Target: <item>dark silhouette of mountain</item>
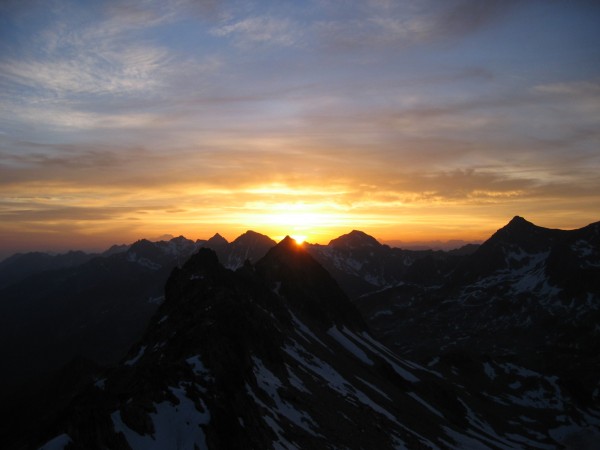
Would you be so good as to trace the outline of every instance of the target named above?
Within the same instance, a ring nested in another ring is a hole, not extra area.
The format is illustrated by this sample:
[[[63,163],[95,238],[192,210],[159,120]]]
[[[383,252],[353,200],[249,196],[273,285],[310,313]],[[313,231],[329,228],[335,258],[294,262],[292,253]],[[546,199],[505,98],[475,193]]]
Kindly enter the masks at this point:
[[[71,251],[64,254],[54,255],[40,252],[18,253],[7,258],[0,263],[0,289],[6,286],[20,281],[32,274],[49,270],[53,270],[78,266],[96,256],[95,254],[90,254],[79,251]]]
[[[208,241],[191,242],[182,237],[156,243],[143,240],[110,256],[97,257],[77,267],[36,273],[0,290],[0,341],[6,368],[18,352],[23,364],[51,364],[55,349],[80,349],[89,356],[96,349],[124,353],[127,346],[137,340],[118,365],[104,369],[85,358],[57,357],[72,361],[57,374],[37,376],[38,385],[2,398],[4,421],[0,429],[0,448],[36,448],[45,442],[57,448],[126,448],[421,448],[593,448],[600,438],[600,333],[600,222],[571,231],[544,229],[517,216],[480,246],[450,252],[401,250],[379,244],[374,238],[356,230],[325,245],[296,244],[290,237],[276,245],[269,238],[250,231],[230,243],[217,234]],[[128,330],[130,336],[123,340],[119,330]],[[148,294],[156,287],[158,298]]]
[[[230,244],[218,234],[208,241],[192,241],[180,236],[167,241],[152,242],[142,239],[125,248],[121,246],[113,247],[102,256],[71,252],[64,255],[53,256],[39,253],[16,256],[5,261],[4,270],[7,279],[17,273],[23,274],[21,281],[18,276],[0,290],[0,358],[7,368],[0,372],[0,400],[10,396],[19,397],[15,386],[28,386],[58,369],[76,356],[83,356],[99,364],[115,363],[141,335],[152,315],[164,299],[164,285],[173,268],[182,265],[201,245],[214,245],[232,268],[239,266],[246,260],[255,261],[276,243],[263,235],[249,231]]]
[[[561,230],[553,230],[539,227],[516,215],[506,226],[500,229],[479,247],[472,257],[466,259],[456,276],[461,277],[460,283],[489,275],[492,272],[503,269],[516,269],[522,260],[524,265],[526,261],[519,258],[520,254],[538,254],[548,251],[556,241],[562,239],[568,232]]]
[[[326,271],[301,247],[286,238],[254,265],[248,263],[235,272],[223,268],[213,250],[201,249],[180,268],[175,268],[166,285],[166,297],[143,336],[119,365],[96,375],[92,382],[75,394],[66,409],[52,411],[53,420],[41,421],[19,442],[26,444],[47,442],[49,446],[69,442],[70,448],[168,448],[251,449],[288,448],[536,448],[558,448],[578,426],[571,424],[565,430],[552,402],[563,401],[561,388],[554,381],[528,372],[521,367],[491,363],[489,367],[476,367],[459,383],[432,369],[398,357],[372,337],[353,306]],[[498,385],[514,387],[508,392],[539,391],[539,397],[504,396],[499,403],[494,396]],[[79,364],[84,378],[90,376],[85,364]]]
[[[267,253],[266,252],[277,243],[267,236],[249,230],[230,243],[218,233],[208,240],[203,246],[210,249],[214,250],[225,267],[234,270],[242,266],[246,260],[255,262]]]
[[[204,246],[211,249],[215,250],[224,247],[228,245],[228,241],[218,233],[217,233],[207,241],[206,242]]]
[[[105,257],[97,256],[78,266],[37,272],[0,290],[0,356],[7,368],[0,373],[0,384],[3,392],[9,387],[35,379],[57,369],[77,355],[83,355],[101,364],[116,362],[144,330],[148,320],[164,297],[164,284],[173,267],[184,261],[197,249],[192,241],[177,238],[170,241],[153,242],[141,240],[131,245],[128,250]]]
[[[376,239],[361,231],[354,230],[349,233],[341,236],[337,238],[330,241],[329,246],[336,248],[351,248],[380,247],[381,245]]]
[[[242,266],[246,261],[255,262],[264,256],[272,247],[276,245],[276,242],[267,236],[249,230],[231,242],[225,250],[216,250],[219,259],[225,267],[234,270]]]
[[[102,256],[107,257],[115,254],[124,252],[128,250],[130,246],[131,245],[123,244],[115,244],[101,254]]]

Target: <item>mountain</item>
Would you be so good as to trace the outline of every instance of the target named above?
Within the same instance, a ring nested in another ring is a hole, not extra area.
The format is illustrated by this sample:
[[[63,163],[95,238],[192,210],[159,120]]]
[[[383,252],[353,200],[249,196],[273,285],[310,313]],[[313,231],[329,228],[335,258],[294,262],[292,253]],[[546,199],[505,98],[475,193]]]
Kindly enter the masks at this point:
[[[348,296],[354,299],[366,294],[406,283],[417,283],[425,285],[435,285],[441,283],[445,278],[459,263],[464,256],[473,252],[476,247],[470,246],[463,249],[450,252],[427,250],[405,250],[380,244],[376,239],[360,231],[355,230],[331,241],[326,245],[305,244],[311,255],[323,265],[340,284]]]
[[[214,250],[217,254],[219,259],[225,267],[234,270],[242,266],[246,261],[255,262],[266,254],[268,250],[275,246],[276,242],[271,239],[267,236],[249,230],[234,240],[233,242],[229,243],[217,233],[204,246]]]
[[[79,265],[35,272],[22,280],[14,282],[0,290],[0,357],[6,369],[0,372],[1,393],[8,392],[10,388],[41,376],[59,368],[77,355],[83,355],[102,364],[116,362],[142,333],[148,321],[164,297],[164,284],[173,268],[187,259],[196,249],[195,242],[181,238],[176,238],[170,241],[153,242],[141,240],[133,244],[125,251],[105,257],[96,256]]]
[[[523,382],[498,390],[498,402],[504,401],[511,389],[518,400],[534,402],[537,394],[549,398],[560,392],[556,405],[557,415],[562,415],[566,424],[585,422],[598,424],[597,418],[600,401],[600,275],[600,222],[575,230],[556,230],[539,227],[520,217],[515,217],[457,266],[439,286],[425,286],[413,283],[394,287],[361,297],[356,303],[377,336],[397,352],[432,368],[459,382],[475,370],[485,369],[492,377],[515,372],[511,367],[520,367],[530,375],[526,379],[545,378],[550,383],[537,393]],[[578,408],[597,411],[586,419],[571,411]]]
[[[2,362],[0,448],[65,448],[141,448],[317,448],[565,448],[592,449],[600,439],[600,297],[600,223],[571,231],[544,229],[517,216],[480,246],[450,252],[412,251],[391,248],[356,230],[323,246],[296,243],[288,238],[276,245],[268,238],[249,231],[230,244],[218,234],[209,241],[189,241],[182,237],[156,243],[144,240],[73,267],[35,273],[0,290],[0,358]],[[29,383],[18,389],[6,382],[8,375],[29,370]],[[108,368],[97,365],[120,359],[119,363]],[[58,372],[49,373],[61,363],[71,361]]]
[[[100,373],[84,388],[78,391],[66,409],[49,413],[22,437],[21,444],[47,442],[42,448],[81,448],[183,449],[406,448],[554,448],[568,443],[582,427],[564,427],[556,414],[554,393],[546,393],[557,381],[533,374],[517,366],[492,366],[473,371],[463,382],[450,381],[439,372],[397,356],[372,337],[356,309],[326,271],[300,246],[287,237],[254,265],[248,262],[234,273],[220,265],[215,252],[201,248],[182,267],[174,269],[166,285],[166,297],[143,336],[119,365]],[[496,386],[494,380],[513,384],[516,393],[522,383],[539,394],[529,403],[507,394],[500,403],[481,390]],[[581,432],[575,437],[589,439]]]
[[[335,248],[354,248],[358,249],[371,248],[376,248],[382,246],[376,239],[369,235],[361,231],[357,230],[354,230],[349,233],[341,236],[337,238],[330,241],[329,246]]]
[[[74,267],[84,263],[96,256],[95,254],[90,254],[79,251],[71,251],[64,254],[55,255],[41,252],[19,253],[11,256],[0,262],[0,289],[11,284],[22,280],[35,273],[51,270]]]
[[[3,273],[10,282],[0,290],[0,358],[5,368],[0,374],[0,399],[5,406],[19,400],[20,393],[55,371],[75,357],[82,356],[100,364],[114,364],[142,334],[150,318],[164,299],[164,285],[173,268],[181,265],[203,245],[216,245],[230,267],[242,265],[245,260],[254,261],[265,254],[276,243],[263,235],[249,231],[230,244],[218,235],[207,241],[192,241],[181,236],[165,241],[152,242],[143,238],[129,246],[114,246],[102,255],[86,255],[78,251],[56,256],[40,254],[17,255],[3,262]]]
[[[220,249],[227,246],[228,245],[228,241],[218,233],[217,233],[209,239],[204,245],[207,249],[208,248],[215,250]]]

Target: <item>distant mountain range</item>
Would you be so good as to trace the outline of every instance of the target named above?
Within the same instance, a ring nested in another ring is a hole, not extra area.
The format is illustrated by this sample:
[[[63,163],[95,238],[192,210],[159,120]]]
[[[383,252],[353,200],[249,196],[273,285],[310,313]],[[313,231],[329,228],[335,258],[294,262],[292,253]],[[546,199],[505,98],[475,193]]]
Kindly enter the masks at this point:
[[[160,242],[143,241],[102,254],[71,257],[28,256],[34,264],[15,256],[0,264],[0,280],[14,279],[0,288],[0,358],[5,364],[2,399],[4,422],[0,430],[1,448],[63,448],[358,448],[591,448],[600,438],[600,222],[572,231],[544,229],[517,217],[480,246],[469,246],[453,251],[414,251],[391,248],[356,230],[322,245],[298,245],[288,237],[279,244],[251,230],[230,243],[217,234],[207,241],[190,241],[182,237]]]

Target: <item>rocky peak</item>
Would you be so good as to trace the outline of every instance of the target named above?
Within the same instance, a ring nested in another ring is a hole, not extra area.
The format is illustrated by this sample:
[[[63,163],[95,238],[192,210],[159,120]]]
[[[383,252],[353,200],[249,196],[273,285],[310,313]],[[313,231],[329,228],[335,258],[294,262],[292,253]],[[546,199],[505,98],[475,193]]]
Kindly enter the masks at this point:
[[[194,242],[186,238],[182,235],[173,238],[168,241],[177,245],[182,246],[192,244]]]
[[[262,245],[272,247],[277,243],[267,236],[256,232],[251,230],[248,230],[233,241],[232,244],[248,246],[253,246],[253,247]]]
[[[507,225],[497,231],[484,245],[504,245],[515,246],[530,253],[543,251],[547,250],[555,239],[565,232],[561,230],[556,230],[540,227],[530,222],[519,216],[515,216]]]
[[[144,258],[150,260],[155,260],[160,258],[164,253],[157,245],[157,244],[146,239],[141,239],[132,244],[126,252],[130,261],[136,260],[140,258]]]
[[[336,248],[353,248],[376,247],[380,247],[381,245],[376,239],[369,235],[361,231],[357,230],[354,230],[349,233],[341,236],[337,238],[330,241],[329,245]]]
[[[209,239],[206,243],[205,245],[209,248],[224,246],[228,244],[228,241],[218,233],[217,233]]]
[[[359,313],[331,276],[308,252],[306,248],[287,235],[283,240],[270,250],[256,265],[256,271],[286,299],[293,308],[297,308],[314,319],[328,326],[339,321],[345,322],[354,328],[365,329],[366,327]]]

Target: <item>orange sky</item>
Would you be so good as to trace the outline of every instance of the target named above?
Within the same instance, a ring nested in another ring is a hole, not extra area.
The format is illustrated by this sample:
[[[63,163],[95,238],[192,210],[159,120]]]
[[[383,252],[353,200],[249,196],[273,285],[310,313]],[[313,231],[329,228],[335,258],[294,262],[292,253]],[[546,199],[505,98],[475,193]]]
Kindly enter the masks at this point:
[[[52,3],[4,2],[0,5],[0,192],[0,255],[29,250],[103,249],[110,245],[170,234],[205,239],[218,232],[231,240],[250,229],[278,238],[288,234],[305,235],[310,242],[322,243],[357,228],[383,241],[481,241],[518,214],[544,227],[572,229],[600,220],[600,29],[600,8],[597,2],[422,1],[350,0],[341,8],[333,1],[290,2],[268,1],[252,3],[234,0],[137,2],[58,0]]]

